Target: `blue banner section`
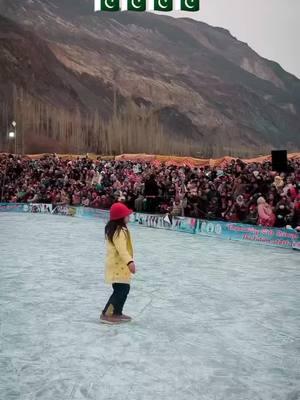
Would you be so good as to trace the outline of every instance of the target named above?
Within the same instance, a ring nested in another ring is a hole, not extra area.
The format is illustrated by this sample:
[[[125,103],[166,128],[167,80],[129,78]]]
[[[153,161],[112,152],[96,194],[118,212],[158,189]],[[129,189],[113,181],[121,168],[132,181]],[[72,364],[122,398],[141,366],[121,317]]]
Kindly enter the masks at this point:
[[[197,234],[222,238],[233,240],[245,241],[250,242],[286,248],[297,248],[297,242],[300,246],[300,234],[293,230],[273,228],[267,228],[256,226],[242,224],[222,222],[212,221],[198,221]]]
[[[169,230],[225,239],[241,241],[292,249],[300,250],[300,234],[293,230],[271,228],[218,221],[197,220],[192,218],[164,216],[160,215],[152,215],[140,213],[135,213],[131,215],[130,223],[152,228]],[[94,219],[109,220],[109,211],[105,210],[80,207],[76,207],[65,205],[54,206],[47,204],[22,204],[0,203],[0,212],[47,213],[60,215]]]
[[[109,220],[109,211],[105,210],[97,209],[82,207],[78,207],[76,210],[76,216],[81,217],[88,218],[92,218],[101,219],[107,221]]]
[[[24,206],[23,204],[7,203],[0,203],[0,212],[25,212],[24,210]]]

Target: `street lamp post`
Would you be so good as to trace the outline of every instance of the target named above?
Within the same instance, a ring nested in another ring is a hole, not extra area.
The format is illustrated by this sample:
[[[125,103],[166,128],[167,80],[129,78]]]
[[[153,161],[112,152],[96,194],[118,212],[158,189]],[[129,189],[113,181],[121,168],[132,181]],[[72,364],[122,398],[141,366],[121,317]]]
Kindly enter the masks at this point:
[[[11,125],[13,126],[14,130],[11,130],[8,135],[9,137],[9,139],[14,139],[15,145],[15,155],[17,155],[17,131],[16,127],[17,125],[15,121],[13,121]]]
[[[9,137],[9,139],[13,139],[15,143],[15,156],[17,152],[17,147],[16,136],[14,131],[10,131],[8,135]]]
[[[12,123],[13,129],[14,127],[15,139],[15,155],[17,155],[17,125],[16,121],[13,121]]]

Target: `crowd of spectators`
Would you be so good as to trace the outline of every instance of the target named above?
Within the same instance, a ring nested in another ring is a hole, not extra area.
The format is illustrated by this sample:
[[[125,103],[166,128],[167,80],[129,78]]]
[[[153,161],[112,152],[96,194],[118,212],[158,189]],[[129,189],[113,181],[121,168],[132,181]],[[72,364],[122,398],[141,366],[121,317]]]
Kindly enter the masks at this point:
[[[55,205],[72,205],[107,209],[116,201],[123,201],[131,208],[139,212],[170,214],[174,216],[186,216],[211,220],[219,220],[280,227],[291,227],[300,231],[300,160],[290,161],[287,173],[272,172],[271,162],[246,164],[240,160],[234,160],[222,168],[204,167],[200,168],[159,165],[142,162],[91,160],[87,157],[73,160],[65,160],[55,155],[45,156],[38,160],[31,160],[25,157],[1,154],[0,159],[0,193],[2,202],[37,203],[51,203]]]

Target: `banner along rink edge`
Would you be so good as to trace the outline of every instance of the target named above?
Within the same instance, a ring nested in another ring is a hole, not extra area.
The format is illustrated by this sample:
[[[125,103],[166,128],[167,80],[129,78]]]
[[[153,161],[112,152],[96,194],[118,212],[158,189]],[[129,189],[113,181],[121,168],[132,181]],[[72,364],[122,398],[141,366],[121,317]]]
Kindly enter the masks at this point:
[[[294,230],[275,228],[268,228],[254,225],[250,225],[220,221],[199,220],[194,218],[184,217],[172,217],[168,215],[163,215],[147,214],[135,212],[131,217],[130,223],[151,228],[168,230],[193,234],[201,236],[207,236],[222,239],[233,240],[288,249],[300,250],[300,234]],[[10,203],[0,203],[0,212],[35,213],[60,215],[92,219],[100,219],[106,221],[109,219],[109,211],[105,210],[65,205],[39,204],[41,203],[32,204]]]

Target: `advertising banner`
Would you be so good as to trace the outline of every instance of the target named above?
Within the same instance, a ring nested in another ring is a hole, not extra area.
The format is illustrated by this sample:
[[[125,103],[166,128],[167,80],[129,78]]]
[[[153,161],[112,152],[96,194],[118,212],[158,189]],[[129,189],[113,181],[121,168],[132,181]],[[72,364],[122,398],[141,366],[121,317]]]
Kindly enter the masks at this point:
[[[138,213],[134,213],[131,217],[130,222],[152,228],[172,230],[189,233],[195,233],[197,224],[197,220],[192,218],[178,217],[174,217],[157,215],[153,215]]]
[[[211,236],[225,238],[232,240],[246,241],[250,242],[286,248],[290,248],[297,247],[300,242],[300,235],[293,230],[270,228],[242,224],[211,221],[198,221],[197,233],[207,236]]]
[[[109,211],[107,210],[96,209],[84,207],[78,207],[77,209],[76,216],[79,217],[88,218],[92,218],[101,219],[107,221],[109,220]]]
[[[76,211],[77,213],[76,207],[74,207],[67,205],[60,205],[58,206],[57,206],[53,209],[52,214],[67,216],[72,216],[72,217],[76,216]]]
[[[51,214],[52,212],[53,207],[52,204],[45,204],[33,203],[23,204],[23,211],[29,213],[36,213]]]
[[[293,242],[292,247],[295,251],[296,250],[300,251],[300,239],[297,241]]]
[[[169,230],[233,240],[255,243],[272,246],[297,250],[300,250],[300,234],[293,230],[273,228],[271,228],[219,221],[215,221],[197,220],[193,218],[165,216],[139,213],[133,213],[130,218],[130,223],[152,228]],[[0,203],[0,212],[39,213],[53,214],[85,218],[98,219],[105,221],[109,221],[109,211],[105,210],[80,207],[74,207],[67,205],[61,205],[53,207],[51,204],[28,204]]]
[[[24,205],[25,204],[8,203],[0,203],[0,212],[18,212],[20,213],[25,211],[23,209]]]

